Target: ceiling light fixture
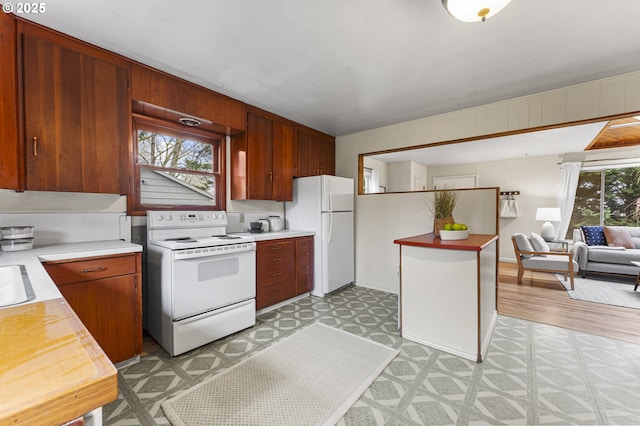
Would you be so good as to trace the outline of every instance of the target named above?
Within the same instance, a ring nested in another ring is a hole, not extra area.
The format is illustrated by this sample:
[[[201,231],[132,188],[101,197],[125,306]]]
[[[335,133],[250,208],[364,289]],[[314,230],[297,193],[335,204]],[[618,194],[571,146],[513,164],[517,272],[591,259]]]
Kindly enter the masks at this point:
[[[483,22],[488,18],[496,14],[509,4],[511,0],[442,0],[443,5],[450,15],[459,20],[465,22]]]
[[[178,121],[182,124],[186,126],[192,127],[196,127],[201,125],[201,121],[197,119],[189,117],[183,117],[178,119]]]

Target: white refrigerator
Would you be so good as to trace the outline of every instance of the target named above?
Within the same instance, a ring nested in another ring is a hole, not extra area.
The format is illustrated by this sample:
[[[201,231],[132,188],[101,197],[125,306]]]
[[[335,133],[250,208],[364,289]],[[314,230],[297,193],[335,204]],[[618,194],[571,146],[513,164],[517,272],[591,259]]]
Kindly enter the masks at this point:
[[[293,201],[285,203],[285,212],[288,229],[299,230],[315,230],[314,261],[314,287],[310,294],[320,297],[354,282],[354,218],[353,214],[354,198],[354,179],[325,175],[297,178],[293,182]]]

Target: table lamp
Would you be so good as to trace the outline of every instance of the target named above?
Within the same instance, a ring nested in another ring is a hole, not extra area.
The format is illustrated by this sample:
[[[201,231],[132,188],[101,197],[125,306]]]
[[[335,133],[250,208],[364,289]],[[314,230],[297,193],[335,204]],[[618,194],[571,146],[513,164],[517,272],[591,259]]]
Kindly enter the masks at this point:
[[[539,221],[546,221],[542,226],[541,233],[542,238],[546,241],[552,241],[556,238],[554,225],[550,222],[556,222],[561,220],[561,213],[560,208],[537,208],[536,217],[535,219]]]

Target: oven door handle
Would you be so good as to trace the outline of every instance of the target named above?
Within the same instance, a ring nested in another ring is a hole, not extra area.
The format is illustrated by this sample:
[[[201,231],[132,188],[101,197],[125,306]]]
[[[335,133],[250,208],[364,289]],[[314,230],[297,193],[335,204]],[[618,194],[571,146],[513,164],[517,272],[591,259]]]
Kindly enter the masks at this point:
[[[203,318],[219,314],[240,307],[251,304],[253,299],[249,299],[242,302],[235,303],[231,305],[229,305],[209,311],[198,314],[182,319],[177,319],[173,321],[182,324],[187,324],[191,322],[200,320]]]

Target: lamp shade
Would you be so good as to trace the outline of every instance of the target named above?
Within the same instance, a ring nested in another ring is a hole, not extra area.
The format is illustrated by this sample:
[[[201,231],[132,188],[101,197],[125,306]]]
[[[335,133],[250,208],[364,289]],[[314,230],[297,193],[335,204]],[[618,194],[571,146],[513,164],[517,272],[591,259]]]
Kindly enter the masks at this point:
[[[457,19],[464,22],[473,22],[484,21],[488,18],[496,14],[509,4],[511,0],[442,0],[443,5],[450,14]]]
[[[537,208],[535,220],[542,221],[547,221],[556,222],[561,220],[561,212],[560,208]]]

